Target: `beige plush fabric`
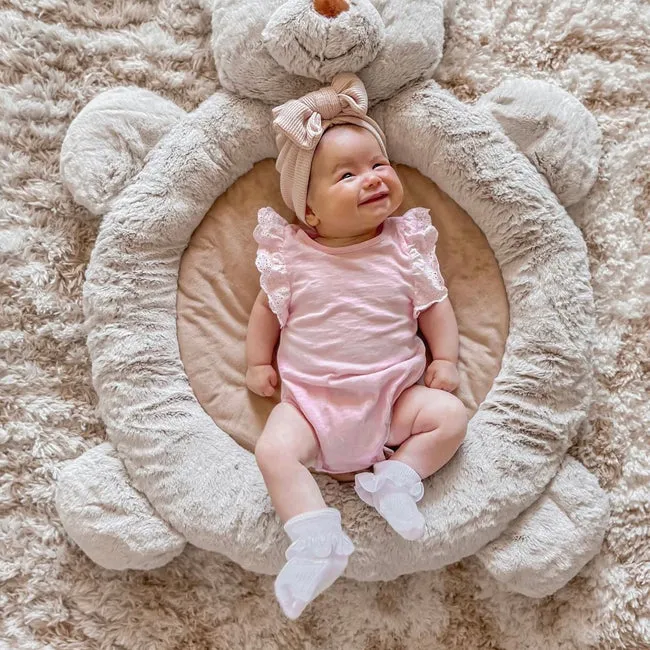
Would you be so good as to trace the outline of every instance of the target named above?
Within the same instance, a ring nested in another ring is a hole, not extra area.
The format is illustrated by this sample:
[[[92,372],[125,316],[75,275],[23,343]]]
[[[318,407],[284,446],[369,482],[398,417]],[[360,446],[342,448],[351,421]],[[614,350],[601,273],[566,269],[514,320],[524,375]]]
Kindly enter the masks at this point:
[[[83,323],[81,286],[99,227],[61,185],[58,166],[61,145],[71,121],[101,90],[135,84],[157,92],[190,112],[220,86],[209,49],[212,31],[210,16],[191,2],[29,2],[17,0],[0,4],[0,282],[0,454],[1,460],[0,527],[0,645],[14,650],[122,648],[135,650],[189,648],[422,650],[642,648],[649,646],[647,550],[649,461],[647,379],[647,231],[650,134],[646,34],[648,4],[635,0],[610,4],[564,0],[459,0],[446,25],[445,55],[435,76],[459,98],[469,102],[494,88],[505,76],[522,75],[553,81],[576,95],[594,114],[603,133],[604,154],[595,188],[584,202],[570,210],[586,240],[596,304],[595,389],[588,422],[570,448],[609,491],[613,516],[602,552],[573,582],[550,598],[530,599],[502,588],[472,557],[438,571],[404,576],[387,584],[340,580],[294,624],[282,619],[272,596],[272,577],[251,574],[219,555],[191,547],[166,567],[150,572],[104,570],[88,559],[66,535],[53,504],[59,464],[101,444],[107,437],[96,407]],[[442,52],[442,39],[436,48],[425,42],[423,54]]]
[[[245,388],[245,340],[248,315],[259,289],[259,277],[254,264],[256,246],[251,234],[257,222],[257,209],[269,204],[289,219],[293,218],[280,197],[274,161],[266,160],[259,163],[218,198],[194,233],[182,257],[178,283],[177,320],[180,354],[192,388],[202,406],[218,425],[246,449],[252,450],[271,408],[277,402],[279,388],[274,400],[259,398]],[[412,168],[398,165],[397,170],[405,188],[405,199],[398,212],[417,206],[430,207],[433,221],[439,233],[438,255],[458,320],[461,339],[460,371],[461,384],[457,393],[472,416],[485,397],[500,366],[508,330],[508,304],[497,262],[482,233],[468,215],[428,179]]]

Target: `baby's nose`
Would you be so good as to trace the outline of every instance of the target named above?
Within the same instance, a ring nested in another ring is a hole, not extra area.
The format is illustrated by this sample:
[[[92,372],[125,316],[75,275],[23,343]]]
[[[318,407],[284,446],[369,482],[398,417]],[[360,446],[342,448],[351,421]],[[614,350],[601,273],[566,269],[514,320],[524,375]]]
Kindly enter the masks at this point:
[[[365,179],[365,183],[364,183],[366,187],[371,187],[381,182],[381,180],[377,174],[373,169],[370,173],[366,174]]]

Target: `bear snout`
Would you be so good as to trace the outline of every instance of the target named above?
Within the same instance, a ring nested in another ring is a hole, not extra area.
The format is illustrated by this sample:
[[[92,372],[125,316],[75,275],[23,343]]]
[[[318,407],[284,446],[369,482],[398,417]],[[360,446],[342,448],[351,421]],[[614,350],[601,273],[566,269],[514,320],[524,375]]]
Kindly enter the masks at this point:
[[[262,39],[267,50],[273,59],[286,70],[293,74],[328,82],[339,72],[357,72],[370,63],[381,49],[384,41],[384,22],[370,0],[288,0],[273,13],[262,32]]]

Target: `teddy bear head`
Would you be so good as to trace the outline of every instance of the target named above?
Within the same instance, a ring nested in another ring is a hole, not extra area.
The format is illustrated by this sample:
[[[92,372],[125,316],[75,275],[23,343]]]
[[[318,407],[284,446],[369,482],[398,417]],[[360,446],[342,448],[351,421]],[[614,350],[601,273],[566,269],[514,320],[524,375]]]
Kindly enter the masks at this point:
[[[417,81],[431,78],[442,55],[444,33],[443,22],[443,0],[408,0],[398,3],[386,0],[255,0],[244,3],[239,0],[211,0],[213,30],[212,45],[221,85],[240,96],[261,100],[270,104],[278,104],[312,91],[330,81],[340,71],[354,72],[364,81],[371,106],[394,95],[401,89]]]

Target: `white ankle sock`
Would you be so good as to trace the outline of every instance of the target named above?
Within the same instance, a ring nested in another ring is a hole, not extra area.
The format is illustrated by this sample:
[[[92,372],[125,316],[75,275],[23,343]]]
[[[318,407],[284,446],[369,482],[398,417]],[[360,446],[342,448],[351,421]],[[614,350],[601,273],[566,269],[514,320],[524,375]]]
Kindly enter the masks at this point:
[[[416,504],[423,497],[424,489],[419,474],[409,466],[399,461],[387,460],[373,465],[374,472],[366,472],[355,476],[355,491],[364,502],[374,507],[386,520],[391,527],[405,539],[414,540],[421,538],[424,533],[425,521]]]
[[[296,619],[310,602],[331,585],[343,572],[347,565],[349,555],[355,550],[352,542],[342,530],[340,512],[332,507],[300,514],[287,521],[284,527],[292,542],[286,553],[287,562],[277,577],[275,583],[275,594],[284,613],[289,619]]]

